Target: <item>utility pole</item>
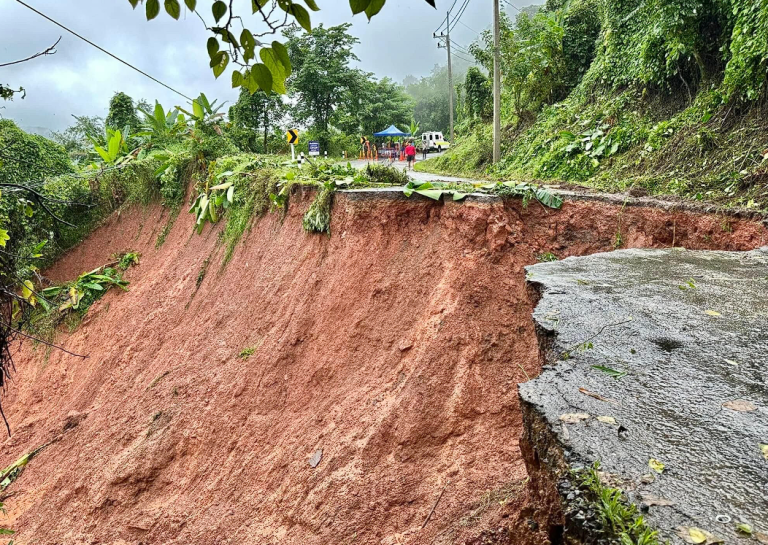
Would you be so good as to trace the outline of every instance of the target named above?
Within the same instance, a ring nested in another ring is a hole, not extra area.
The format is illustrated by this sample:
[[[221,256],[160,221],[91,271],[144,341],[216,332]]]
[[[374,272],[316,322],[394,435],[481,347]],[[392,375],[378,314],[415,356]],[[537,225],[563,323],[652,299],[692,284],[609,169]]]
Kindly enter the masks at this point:
[[[448,80],[449,104],[450,143],[454,143],[454,94],[452,71],[451,41],[450,38],[450,10],[446,16],[446,33],[441,32],[440,37],[433,33],[433,38],[445,40],[445,46],[438,42],[438,48],[444,47],[447,49],[448,61]]]
[[[494,69],[493,82],[494,104],[493,135],[494,133],[493,156],[493,163],[499,162],[501,154],[501,112],[500,49],[500,0],[493,0],[494,18],[493,26],[494,32]]]

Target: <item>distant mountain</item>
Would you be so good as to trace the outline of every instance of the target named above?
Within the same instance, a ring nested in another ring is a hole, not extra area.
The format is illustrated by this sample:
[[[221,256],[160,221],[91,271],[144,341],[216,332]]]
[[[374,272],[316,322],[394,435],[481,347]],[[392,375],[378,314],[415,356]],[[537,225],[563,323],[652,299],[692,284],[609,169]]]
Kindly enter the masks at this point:
[[[34,126],[25,126],[19,125],[19,129],[20,128],[27,133],[40,135],[46,138],[50,138],[52,135],[52,130],[48,128],[44,127]]]

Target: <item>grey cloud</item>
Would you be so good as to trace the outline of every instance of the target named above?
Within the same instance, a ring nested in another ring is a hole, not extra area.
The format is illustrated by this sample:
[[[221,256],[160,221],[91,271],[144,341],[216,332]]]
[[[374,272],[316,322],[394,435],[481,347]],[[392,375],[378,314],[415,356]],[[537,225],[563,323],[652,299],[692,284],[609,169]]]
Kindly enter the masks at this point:
[[[13,0],[0,0],[0,62],[19,59],[43,49],[62,36],[56,55],[0,69],[0,82],[25,87],[28,98],[0,103],[0,115],[13,119],[24,127],[44,127],[59,131],[72,123],[70,115],[106,115],[108,102],[114,91],[124,91],[136,99],[158,100],[166,106],[182,104],[184,100],[38,16]],[[210,97],[233,102],[238,94],[230,86],[228,73],[215,80],[209,70],[205,44],[207,33],[197,17],[189,14],[180,22],[163,15],[148,23],[139,9],[134,12],[126,0],[24,0],[29,4],[189,96],[204,92]],[[352,33],[361,40],[357,51],[361,69],[401,81],[407,75],[426,76],[436,63],[445,63],[445,51],[437,49],[432,33],[441,23],[453,0],[438,1],[438,11],[419,0],[389,0],[384,10],[369,23],[362,14],[351,19],[348,0],[321,0],[322,11],[313,14],[313,24],[334,25],[352,21]],[[478,32],[488,27],[491,19],[491,0],[471,0],[462,22]],[[467,47],[477,34],[460,25],[455,28],[454,40]],[[238,0],[245,11],[250,2]],[[534,3],[528,0],[518,6]]]

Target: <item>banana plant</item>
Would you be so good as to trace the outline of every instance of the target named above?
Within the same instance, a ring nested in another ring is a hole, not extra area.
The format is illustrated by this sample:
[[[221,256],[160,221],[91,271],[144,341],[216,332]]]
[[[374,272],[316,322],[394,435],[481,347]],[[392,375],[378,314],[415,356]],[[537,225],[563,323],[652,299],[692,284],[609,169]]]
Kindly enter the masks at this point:
[[[420,130],[420,125],[416,120],[412,118],[410,125],[410,131],[411,137],[416,137]]]
[[[197,217],[196,226],[198,234],[201,234],[206,222],[217,223],[222,213],[234,202],[234,194],[235,188],[233,182],[224,182],[218,184],[203,191],[197,197],[189,211]],[[234,174],[230,171],[226,171],[216,176],[217,181]]]
[[[157,101],[153,111],[148,111],[147,109],[139,108],[144,117],[144,121],[142,131],[136,136],[147,137],[149,141],[174,136],[182,132],[186,127],[185,117],[180,112],[178,108],[165,112],[161,104]]]
[[[218,100],[210,102],[203,92],[197,98],[192,101],[192,113],[177,105],[177,109],[190,117],[194,122],[197,129],[204,125],[218,121],[224,117],[224,113],[220,113],[226,102],[217,105]]]
[[[100,145],[96,139],[90,136],[88,137],[94,144],[95,150],[106,164],[115,165],[124,163],[131,159],[126,141],[129,131],[127,126],[123,132],[119,130],[106,127],[106,148]]]

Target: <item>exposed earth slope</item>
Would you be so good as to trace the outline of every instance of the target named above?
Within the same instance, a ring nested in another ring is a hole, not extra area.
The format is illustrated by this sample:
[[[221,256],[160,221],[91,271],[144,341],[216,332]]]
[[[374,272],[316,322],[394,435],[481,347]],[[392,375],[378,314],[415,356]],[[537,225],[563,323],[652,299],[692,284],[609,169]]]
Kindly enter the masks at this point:
[[[112,253],[131,249],[142,253],[141,264],[128,272],[130,292],[111,291],[91,308],[79,328],[56,339],[70,350],[89,355],[83,360],[26,343],[17,355],[17,373],[4,404],[14,435],[0,449],[3,465],[54,439],[24,470],[5,501],[16,544],[190,544],[464,543],[486,528],[504,526],[505,539],[520,543],[545,543],[558,516],[523,484],[527,474],[519,439],[523,429],[516,385],[539,373],[539,353],[523,269],[547,251],[562,257],[612,250],[619,234],[623,247],[685,247],[747,250],[766,244],[766,229],[757,221],[655,208],[627,207],[600,202],[568,201],[560,212],[494,198],[442,203],[373,192],[336,193],[330,237],[304,234],[300,223],[311,197],[297,192],[284,221],[275,213],[258,221],[225,267],[216,229],[192,235],[193,217],[182,214],[158,250],[154,244],[168,217],[161,207],[127,209],[115,215],[47,273],[54,280],[66,280],[109,261]]]

